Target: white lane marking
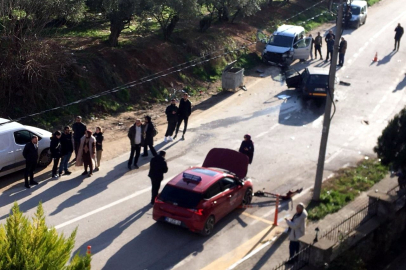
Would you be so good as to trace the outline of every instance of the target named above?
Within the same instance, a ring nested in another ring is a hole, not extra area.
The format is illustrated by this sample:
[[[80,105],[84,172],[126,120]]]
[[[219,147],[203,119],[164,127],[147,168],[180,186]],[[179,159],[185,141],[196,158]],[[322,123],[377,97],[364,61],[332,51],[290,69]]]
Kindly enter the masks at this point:
[[[355,138],[355,136],[353,136],[349,138],[348,141],[350,141],[350,142],[354,140]]]
[[[106,205],[101,207],[82,215],[65,222],[54,227],[55,229],[59,229],[64,227],[81,220],[95,214],[107,209],[124,202],[133,198],[141,195],[151,190],[151,186],[147,188],[143,189],[136,192],[130,195],[118,200]],[[161,182],[165,185],[168,182],[174,177],[177,175],[175,175],[170,178],[163,181]]]
[[[269,131],[264,131],[266,132],[263,132],[257,135],[255,138],[259,138],[269,133]]]
[[[325,162],[327,164],[329,163],[335,158],[342,152],[342,149],[339,149],[339,150],[329,157]]]
[[[344,147],[348,147],[349,143],[347,142],[343,144]]]
[[[271,131],[278,126],[279,126],[279,123],[274,124],[268,131],[265,131],[257,135],[255,138],[259,138],[267,134]]]
[[[381,106],[380,104],[377,104],[374,109],[373,111],[373,115],[374,114],[378,111]]]
[[[381,104],[385,102],[387,98],[387,95],[386,95],[384,96],[383,96],[379,103]]]
[[[231,265],[227,270],[231,270],[233,269],[240,264],[250,258],[263,249],[269,245],[276,240],[278,236],[276,236],[271,239],[271,240],[266,242],[243,258],[235,263],[236,264]]]

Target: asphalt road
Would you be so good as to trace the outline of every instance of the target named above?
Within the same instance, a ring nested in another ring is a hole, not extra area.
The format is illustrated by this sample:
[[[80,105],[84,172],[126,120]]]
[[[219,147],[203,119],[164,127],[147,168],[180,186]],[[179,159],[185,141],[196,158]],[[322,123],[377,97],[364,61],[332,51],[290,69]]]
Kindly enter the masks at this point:
[[[4,221],[14,201],[18,202],[22,210],[32,215],[38,202],[42,200],[48,223],[67,235],[78,226],[75,250],[84,253],[87,246],[91,244],[93,254],[92,269],[201,269],[247,241],[269,226],[274,206],[235,211],[218,223],[213,236],[205,238],[172,225],[155,223],[152,218],[152,210],[148,203],[150,199],[150,181],[147,175],[149,158],[141,158],[141,169],[128,172],[126,165],[128,152],[106,163],[92,178],[84,178],[77,172],[60,180],[43,181],[39,186],[26,191],[22,186],[14,186],[0,194],[0,221]],[[201,164],[207,152],[214,147],[237,149],[245,133],[251,133],[256,149],[253,163],[248,170],[253,180],[255,190],[264,188],[281,193],[301,187],[307,189],[313,186],[322,126],[324,103],[310,101],[303,101],[294,90],[287,90],[276,67],[261,66],[266,77],[253,80],[246,91],[231,93],[221,103],[195,113],[184,141],[169,143],[156,142],[157,148],[167,150],[169,170],[167,180],[189,166]],[[345,67],[337,72],[340,78],[352,86],[338,86],[336,93],[336,113],[332,121],[326,159],[325,178],[340,167],[351,165],[366,156],[374,156],[372,149],[378,136],[387,123],[406,103],[406,78],[405,74],[406,46],[404,40],[399,52],[393,53],[394,29],[398,22],[406,26],[406,13],[403,0],[386,0],[369,10],[367,24],[355,30],[345,30],[344,35],[348,42]],[[315,60],[309,63],[314,66],[330,66],[321,61]],[[280,100],[276,97],[282,93],[292,97],[287,100]],[[376,52],[378,52],[378,63],[370,63]],[[307,64],[295,63],[294,68],[303,69]]]

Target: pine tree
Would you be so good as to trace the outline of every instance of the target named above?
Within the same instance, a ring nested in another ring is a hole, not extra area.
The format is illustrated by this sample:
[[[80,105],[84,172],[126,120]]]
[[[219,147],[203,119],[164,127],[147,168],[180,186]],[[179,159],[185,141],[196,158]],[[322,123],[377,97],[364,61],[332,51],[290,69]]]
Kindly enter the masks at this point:
[[[74,246],[77,229],[75,229],[69,237],[65,238],[63,234],[58,234],[55,228],[49,228],[46,224],[42,204],[40,203],[34,216],[31,222],[26,218],[20,210],[18,204],[14,203],[11,214],[6,220],[6,224],[0,225],[0,269],[5,270],[13,270],[18,269],[31,270],[81,270],[90,269],[91,256],[87,254],[84,256],[75,255],[69,265],[67,264]]]

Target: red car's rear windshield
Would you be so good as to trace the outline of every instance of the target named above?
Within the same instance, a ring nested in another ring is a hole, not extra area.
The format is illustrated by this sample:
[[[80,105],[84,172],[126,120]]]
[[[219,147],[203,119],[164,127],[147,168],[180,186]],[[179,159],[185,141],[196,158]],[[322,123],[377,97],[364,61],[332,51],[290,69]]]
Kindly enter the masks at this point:
[[[203,199],[203,195],[200,193],[194,192],[187,190],[178,188],[170,185],[166,185],[159,197],[160,200],[167,203],[176,203],[178,206],[190,209],[194,209],[198,206],[199,202]]]

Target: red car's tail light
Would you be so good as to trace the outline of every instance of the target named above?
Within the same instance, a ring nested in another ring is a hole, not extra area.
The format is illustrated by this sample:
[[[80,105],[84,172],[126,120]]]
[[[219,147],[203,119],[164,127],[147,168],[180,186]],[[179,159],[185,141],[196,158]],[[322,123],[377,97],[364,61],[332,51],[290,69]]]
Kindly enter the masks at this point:
[[[203,209],[186,209],[189,211],[195,214],[202,216],[203,214]]]

